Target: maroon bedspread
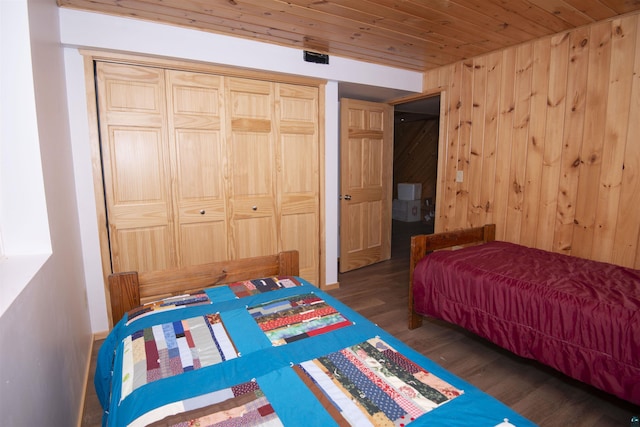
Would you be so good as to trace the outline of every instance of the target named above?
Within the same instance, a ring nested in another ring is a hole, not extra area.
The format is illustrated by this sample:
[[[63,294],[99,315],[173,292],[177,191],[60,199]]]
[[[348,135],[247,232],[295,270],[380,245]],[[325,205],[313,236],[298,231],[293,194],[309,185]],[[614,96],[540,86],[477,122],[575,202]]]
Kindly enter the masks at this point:
[[[418,314],[436,317],[461,326],[521,356],[537,360],[569,376],[640,405],[640,271],[521,246],[505,242],[491,242],[486,244],[453,251],[434,252],[419,262],[414,273],[413,293],[415,310]]]

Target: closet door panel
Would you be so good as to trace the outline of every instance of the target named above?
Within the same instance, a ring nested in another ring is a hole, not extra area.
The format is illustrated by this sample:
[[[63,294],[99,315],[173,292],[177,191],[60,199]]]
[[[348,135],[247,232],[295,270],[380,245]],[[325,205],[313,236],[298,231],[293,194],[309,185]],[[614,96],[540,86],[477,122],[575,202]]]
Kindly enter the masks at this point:
[[[300,275],[313,283],[319,283],[319,243],[320,239],[319,224],[319,181],[318,88],[283,84],[278,84],[276,110],[278,145],[277,175],[280,201],[282,250],[298,250],[300,255]]]
[[[280,250],[276,180],[275,167],[275,141],[272,121],[274,104],[273,83],[235,78],[228,78],[225,98],[228,114],[228,128],[227,149],[230,165],[229,179],[230,193],[230,234],[232,258],[238,258],[273,254]]]
[[[167,220],[166,178],[162,145],[162,132],[158,129],[130,129],[117,126],[108,126],[109,144],[103,152],[103,159],[111,166],[108,171],[109,178],[109,198],[112,209],[112,220],[128,222],[132,221],[138,213],[148,220],[154,222]]]
[[[212,260],[227,260],[226,239],[227,231],[224,227],[224,221],[212,221],[205,223],[199,221],[194,223],[183,222],[180,227],[180,231],[181,245],[183,258],[191,264],[188,265],[196,265],[208,263]],[[200,242],[203,244],[197,245],[193,242]]]
[[[268,197],[272,199],[275,195],[274,156],[274,145],[271,133],[246,132],[234,130],[231,140],[232,160],[231,165],[232,189],[234,198]]]
[[[171,190],[170,185],[169,151],[165,126],[164,72],[158,69],[110,63],[98,63],[96,67],[100,130],[102,138],[101,152],[112,264],[113,272],[134,270],[147,271],[173,267],[176,262],[173,235]]]
[[[234,220],[232,233],[237,240],[234,241],[235,250],[238,258],[261,256],[269,253],[273,254],[278,252],[277,245],[277,237],[275,233],[276,226],[273,215],[266,215],[264,216],[238,217]]]
[[[226,206],[224,137],[223,77],[212,75],[182,71],[167,70],[167,94],[169,110],[168,124],[172,154],[172,167],[174,178],[174,200],[176,215],[176,240],[178,244],[179,264],[183,266],[195,265],[229,259]]]
[[[118,271],[122,272],[131,271],[136,271],[143,272],[167,269],[173,267],[172,259],[169,255],[172,251],[172,240],[168,238],[167,227],[162,225],[155,227],[150,225],[151,222],[143,227],[131,228],[120,227],[112,235],[112,241],[117,243],[117,248],[113,248],[113,263],[118,265]]]
[[[281,219],[283,249],[288,250],[294,248],[299,251],[300,276],[315,284],[319,284],[319,256],[317,236],[313,231],[318,229],[318,222],[317,213],[301,213],[297,214],[284,214]]]

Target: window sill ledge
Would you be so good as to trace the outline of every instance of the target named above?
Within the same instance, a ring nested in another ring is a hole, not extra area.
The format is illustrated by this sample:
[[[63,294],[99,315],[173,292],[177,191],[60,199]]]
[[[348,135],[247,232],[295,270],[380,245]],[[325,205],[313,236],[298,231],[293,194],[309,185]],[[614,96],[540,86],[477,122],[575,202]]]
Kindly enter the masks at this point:
[[[0,318],[5,312],[34,277],[51,255],[51,253],[45,254],[14,255],[0,259]]]

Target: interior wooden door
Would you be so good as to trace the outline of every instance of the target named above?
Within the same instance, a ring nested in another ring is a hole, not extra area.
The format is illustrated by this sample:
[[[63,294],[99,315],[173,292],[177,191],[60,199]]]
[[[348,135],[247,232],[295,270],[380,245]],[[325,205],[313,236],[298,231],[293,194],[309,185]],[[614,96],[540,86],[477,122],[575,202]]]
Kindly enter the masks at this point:
[[[348,99],[341,99],[341,133],[340,190],[341,194],[340,213],[340,272],[348,271],[388,259],[391,255],[391,228],[393,149],[393,109],[391,105]]]
[[[278,216],[276,168],[276,140],[273,121],[274,111],[275,83],[239,78],[227,78],[225,96],[227,107],[227,150],[229,162],[229,235],[231,259],[276,254],[280,247],[279,238],[281,230],[279,225]]]
[[[175,267],[177,263],[172,216],[168,138],[166,128],[166,117],[164,69],[100,62],[96,64],[96,74],[104,185],[112,266],[112,271],[149,271]]]
[[[320,262],[320,212],[318,108],[319,96],[317,87],[312,87],[284,84],[278,84],[276,94],[276,121],[278,125],[276,130],[278,157],[276,164],[280,205],[280,221],[282,250],[294,250],[299,250],[300,276],[316,284],[320,284],[319,270]]]
[[[224,77],[208,74],[174,70],[166,70],[167,88],[168,126],[173,181],[173,198],[175,213],[175,226],[178,261],[180,267],[229,260],[229,243],[227,237],[226,186],[224,180],[226,174],[224,126]]]

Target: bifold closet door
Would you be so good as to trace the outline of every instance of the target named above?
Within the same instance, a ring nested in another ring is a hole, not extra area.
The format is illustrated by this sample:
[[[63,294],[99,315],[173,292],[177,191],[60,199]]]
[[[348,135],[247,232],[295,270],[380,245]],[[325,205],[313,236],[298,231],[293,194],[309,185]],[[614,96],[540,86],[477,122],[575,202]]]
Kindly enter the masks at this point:
[[[173,179],[173,195],[177,253],[179,266],[196,265],[229,259],[228,225],[226,208],[224,115],[223,90],[224,77],[214,75],[172,70],[167,70],[167,91],[168,121],[171,167]]]
[[[319,283],[319,175],[318,88],[236,78],[228,78],[227,82],[228,146],[230,169],[230,239],[233,257],[238,258],[272,254],[282,250],[298,250],[300,255],[300,275],[314,283]]]
[[[300,275],[319,284],[320,252],[320,215],[319,100],[318,87],[118,63],[96,62],[96,74],[103,175],[112,266],[112,271],[153,271],[232,259],[274,254],[283,250],[298,250],[300,254]]]
[[[285,84],[278,84],[276,94],[276,120],[279,125],[277,130],[278,142],[277,147],[278,157],[276,164],[280,203],[281,241],[283,250],[298,249],[300,258],[300,275],[314,283],[320,283],[319,270],[320,258],[320,233],[319,178],[320,174],[318,121],[318,88]]]
[[[177,262],[172,206],[171,176],[169,140],[166,123],[165,72],[161,69],[109,63],[96,63],[96,75],[103,175],[112,265],[112,271],[152,271],[175,267]]]
[[[233,259],[273,254],[278,252],[280,248],[279,240],[280,230],[278,218],[276,170],[276,139],[274,122],[274,83],[238,78],[226,78],[227,136],[227,150],[229,161],[229,206],[231,254]]]
[[[112,271],[152,271],[229,259],[226,204],[224,136],[223,77],[213,75],[131,65],[98,62],[96,68],[104,182],[112,265]]]

